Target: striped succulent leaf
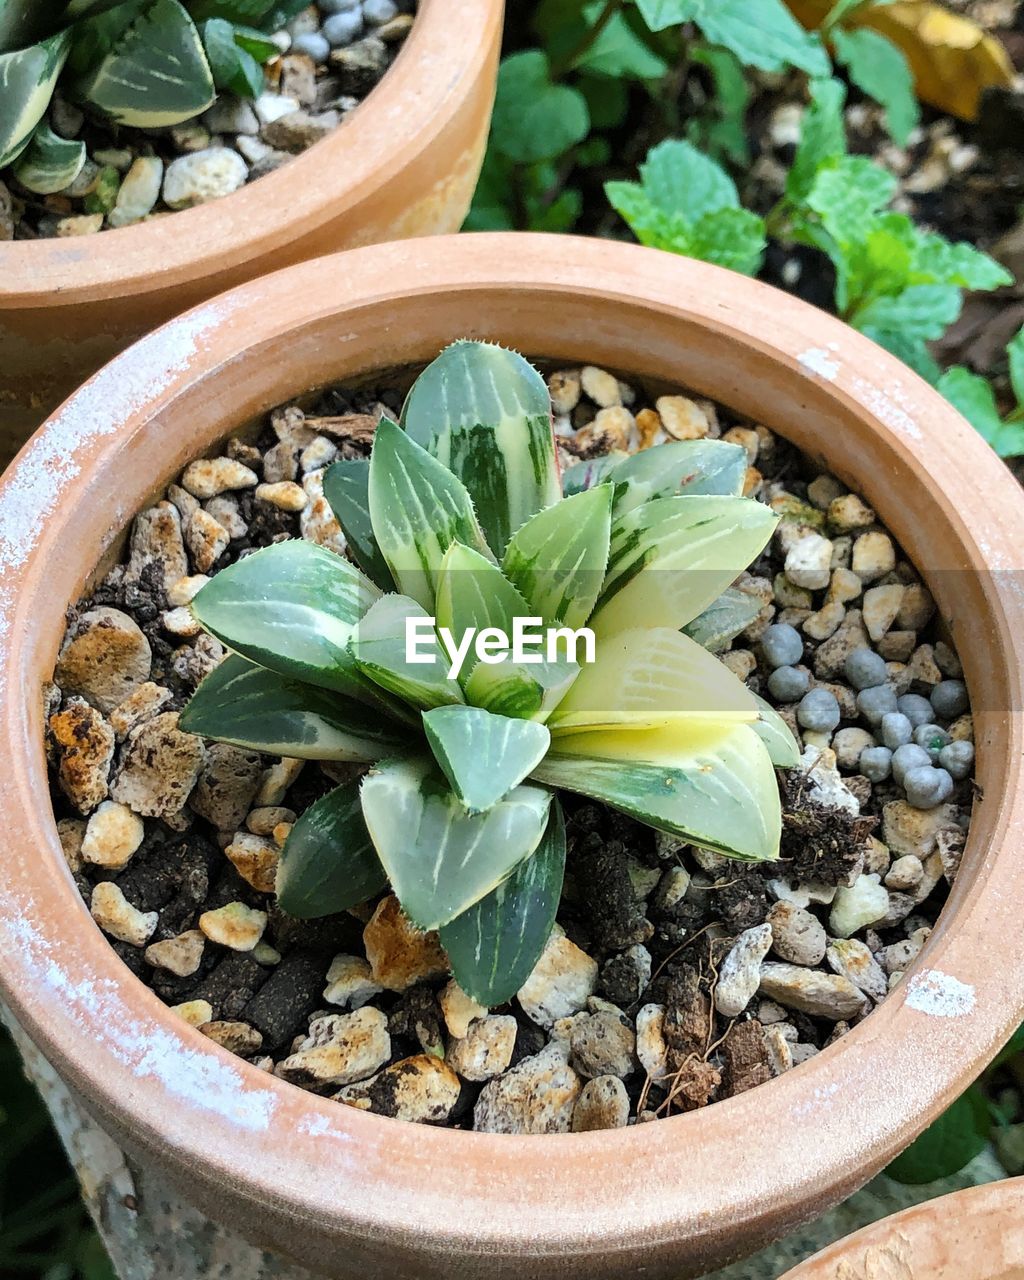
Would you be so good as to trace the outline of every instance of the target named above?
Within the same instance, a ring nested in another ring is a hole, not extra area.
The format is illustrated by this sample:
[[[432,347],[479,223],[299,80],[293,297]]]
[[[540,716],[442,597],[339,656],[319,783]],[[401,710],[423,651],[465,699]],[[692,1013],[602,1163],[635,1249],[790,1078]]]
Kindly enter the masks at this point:
[[[368,459],[339,460],[326,470],[323,481],[324,494],[343,531],[350,554],[366,575],[384,591],[394,591],[394,580],[378,544],[372,526],[369,505],[369,486],[370,464]]]
[[[181,729],[207,738],[275,755],[312,760],[374,762],[407,744],[409,739],[402,727],[382,716],[377,710],[328,691],[284,677],[232,654],[204,679],[180,716]]]
[[[66,31],[27,48],[0,54],[0,169],[9,164],[23,152],[49,106],[57,81],[70,50],[70,36]]]
[[[563,883],[566,852],[564,816],[557,799],[553,796],[547,828],[537,850],[523,861],[502,884],[440,930],[440,938],[460,987],[483,1006],[494,1007],[512,999],[532,972],[552,932]]]
[[[579,675],[580,665],[563,657],[553,663],[517,664],[509,658],[497,664],[477,664],[465,684],[465,694],[467,702],[496,714],[533,720],[543,724],[551,716]]]
[[[276,889],[279,907],[290,915],[302,919],[318,918],[350,909],[373,897],[385,887],[387,878],[368,833],[362,814],[359,781],[339,786],[316,802],[301,815],[288,836],[277,868]]]
[[[758,709],[758,720],[751,726],[765,745],[773,765],[777,768],[794,768],[800,761],[800,750],[794,735],[779,713],[768,703],[757,695],[752,695]]]
[[[778,858],[782,810],[769,752],[751,725],[695,723],[648,731],[604,731],[571,735],[557,740],[557,751],[552,751],[534,772],[534,780],[595,798],[656,829],[678,835],[692,843],[741,860],[760,861]]]
[[[489,809],[523,781],[542,760],[550,744],[550,733],[544,725],[527,720],[497,715],[473,706],[447,706],[423,713],[423,725],[433,754],[460,802],[472,813],[481,813]]]
[[[408,595],[429,611],[433,609],[435,588],[445,554],[454,541],[460,541],[487,558],[490,554],[466,488],[456,476],[392,422],[384,418],[377,428],[370,461],[368,497],[372,526],[379,547],[402,594]]]
[[[83,141],[66,139],[54,133],[45,120],[36,127],[28,145],[15,164],[15,174],[24,187],[37,194],[46,195],[61,191],[77,177],[85,163],[86,147]]]
[[[427,367],[413,386],[403,410],[402,424],[411,437],[459,477],[472,497],[483,531],[496,555],[502,556],[512,534],[531,516],[558,501],[561,494],[551,420],[550,396],[542,376],[519,354],[485,342],[455,342]]]
[[[448,676],[448,660],[432,628],[422,628],[427,637],[419,646],[420,654],[434,658],[430,663],[408,663],[406,656],[408,619],[426,619],[430,616],[411,598],[392,594],[384,596],[373,605],[353,630],[350,648],[360,670],[370,679],[411,706],[423,710],[463,703],[463,696],[458,681]]]
[[[519,590],[535,614],[541,616],[547,625],[563,624],[576,629],[586,623],[599,595],[607,567],[610,541],[612,488],[606,484],[567,498],[533,516],[515,532],[503,557],[502,568],[505,575]]]
[[[617,466],[629,458],[629,454],[621,450],[614,450],[606,454],[580,461],[568,467],[562,474],[562,485],[563,493],[566,497],[581,493],[610,480]]]
[[[761,603],[752,595],[738,589],[729,587],[697,617],[683,628],[685,634],[711,652],[717,652],[727,647],[730,642],[750,625],[761,611]]]
[[[500,885],[523,859],[535,851],[546,829],[551,792],[529,785],[518,786],[485,813],[470,814],[450,789],[446,779],[428,756],[383,762],[366,776],[361,791],[363,813],[371,838],[396,894],[409,918],[421,929],[430,930],[448,924]]]
[[[348,646],[355,626],[381,594],[357,568],[332,552],[308,542],[299,540],[276,543],[238,561],[213,577],[193,599],[191,609],[202,626],[234,651],[282,675],[364,699],[375,699],[380,692],[359,670]]]
[[[752,693],[725,665],[684,634],[667,628],[645,628],[621,632],[598,642],[596,662],[586,665],[550,719],[550,727],[558,745],[566,734],[599,729],[652,729],[674,725],[687,726],[701,721],[715,723],[753,723],[759,714]]]
[[[118,124],[147,128],[164,128],[194,117],[211,105],[217,95],[200,34],[180,0],[147,0],[104,52],[78,79],[74,88],[79,96]]]
[[[599,637],[637,626],[681,628],[700,615],[736,578],[738,566],[749,564],[765,546],[778,520],[765,505],[751,500],[717,496],[682,496],[656,499],[622,515],[613,522],[608,574],[591,624]]]
[[[619,452],[580,462],[568,469],[562,479],[565,494],[580,492],[606,481],[614,485],[613,515],[619,516],[653,499],[688,494],[692,496],[706,495],[739,496],[742,492],[747,469],[747,454],[740,446],[722,441],[697,440],[672,442],[631,455]]]

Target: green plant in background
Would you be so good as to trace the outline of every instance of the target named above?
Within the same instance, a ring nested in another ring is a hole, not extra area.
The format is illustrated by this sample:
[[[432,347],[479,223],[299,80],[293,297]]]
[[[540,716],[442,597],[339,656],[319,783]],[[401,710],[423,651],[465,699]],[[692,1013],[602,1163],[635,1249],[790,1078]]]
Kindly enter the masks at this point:
[[[525,359],[487,343],[455,343],[424,371],[408,397],[400,423],[381,421],[369,461],[338,462],[326,473],[325,488],[359,566],[302,540],[273,545],[220,572],[192,601],[196,619],[235,652],[200,686],[182,717],[182,727],[202,736],[292,757],[370,764],[365,779],[341,785],[302,814],[284,847],[276,883],[282,908],[302,918],[337,913],[391,886],[414,924],[439,931],[459,983],[477,1000],[492,1006],[510,998],[528,976],[550,933],[561,891],[565,844],[558,788],[596,798],[651,826],[736,858],[761,861],[778,855],[781,815],[773,767],[796,763],[796,745],[779,718],[681,626],[714,643],[750,624],[750,612],[726,594],[730,583],[765,545],[777,519],[765,505],[740,497],[747,462],[743,449],[720,442],[682,442],[573,469],[560,486],[546,384]],[[544,655],[467,658],[456,677],[446,669],[440,642],[492,629],[511,637],[518,619],[535,619],[548,628],[590,628],[596,638],[594,661],[580,665],[563,641]],[[416,624],[437,663],[413,664],[407,646],[410,622]]]
[[[1010,383],[1016,406],[1005,416],[1000,414],[993,389],[988,380],[961,366],[953,366],[943,373],[936,384],[938,389],[972,424],[1000,456],[1006,458],[1024,455],[1024,328],[1016,334],[1007,347]]]
[[[35,0],[0,0],[0,170],[11,164],[21,185],[40,195],[62,190],[75,180],[86,162],[85,142],[62,137],[46,116],[55,92],[116,124],[157,129],[190,120],[210,106],[219,90],[252,97],[263,88],[262,64],[279,50],[267,36],[305,5],[299,0],[71,0],[45,4]]]

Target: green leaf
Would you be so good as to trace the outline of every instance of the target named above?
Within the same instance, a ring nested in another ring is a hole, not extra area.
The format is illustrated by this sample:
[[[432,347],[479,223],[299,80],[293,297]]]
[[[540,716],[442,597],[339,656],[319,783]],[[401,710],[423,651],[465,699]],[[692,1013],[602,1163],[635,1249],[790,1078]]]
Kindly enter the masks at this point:
[[[940,376],[939,366],[931,356],[923,339],[895,331],[878,329],[871,325],[859,326],[860,332],[899,358],[918,374],[932,385],[936,384]]]
[[[1024,407],[1024,327],[1011,340],[1007,347],[1011,385],[1018,406]]]
[[[202,31],[203,44],[216,87],[242,98],[254,98],[262,92],[265,84],[262,67],[249,52],[237,42],[232,24],[222,19],[211,19],[203,24]]]
[[[824,227],[840,246],[847,246],[862,239],[868,219],[888,204],[896,193],[898,179],[863,156],[842,156],[824,164],[817,173],[807,197],[807,205],[820,215]]]
[[[953,285],[912,285],[893,297],[876,298],[858,311],[850,320],[856,328],[868,327],[883,331],[892,331],[907,337],[927,341],[939,338],[959,316],[962,303],[961,291]]]
[[[535,780],[595,798],[654,828],[681,836],[695,844],[744,860],[757,861],[777,859],[781,827],[781,811],[775,774],[766,748],[752,727],[745,724],[718,725],[695,722],[658,730],[579,733],[561,739],[533,774]]]
[[[637,4],[643,18],[652,31],[656,32],[694,19],[702,7],[702,0],[637,0]]]
[[[565,473],[564,481],[567,492],[590,487],[604,479],[610,479],[614,487],[613,515],[617,518],[653,499],[684,495],[697,496],[702,495],[741,496],[748,465],[747,453],[741,446],[717,440],[694,440],[690,441],[673,441],[635,454],[618,457],[611,455],[576,464]]]
[[[640,168],[641,182],[645,192],[655,206],[668,213],[674,213],[692,224],[707,213],[729,208],[738,208],[740,203],[735,184],[723,168],[686,141],[669,139],[652,148]]]
[[[22,152],[48,108],[58,78],[67,58],[70,46],[70,35],[63,32],[26,49],[0,54],[0,169],[9,164]]]
[[[424,656],[433,656],[434,662],[410,663],[406,660],[408,619],[429,620],[429,615],[412,599],[398,595],[386,595],[375,603],[354,628],[350,646],[360,670],[383,688],[417,709],[426,710],[463,701],[459,683],[447,676],[448,660],[432,628],[423,627],[424,638],[418,644],[418,652]]]
[[[678,629],[690,622],[709,606],[767,544],[778,518],[764,504],[740,498],[701,496],[658,498],[617,518],[613,524],[609,569],[604,588],[591,624],[600,637],[635,626],[666,626]]]
[[[164,128],[195,117],[211,105],[217,94],[198,30],[180,0],[148,0],[139,14],[133,19],[101,62],[77,83],[76,91],[85,101],[119,124],[147,128]]]
[[[612,487],[603,485],[566,498],[532,517],[518,529],[507,548],[502,563],[503,573],[519,590],[534,614],[540,615],[549,627],[561,623],[576,629],[586,623],[599,595],[607,567],[610,540]]]
[[[295,540],[274,544],[245,557],[214,576],[198,593],[190,605],[195,618],[210,632],[230,648],[257,663],[290,678],[363,698],[374,688],[359,672],[348,647],[355,626],[381,594],[358,569],[336,554],[306,541]]]
[[[487,628],[495,628],[511,638],[516,618],[530,617],[530,609],[522,595],[505,577],[499,568],[477,552],[456,541],[446,554],[438,576],[436,606],[436,619],[439,627],[448,629],[457,642],[472,628],[479,632]],[[474,653],[468,653],[459,678],[464,687],[477,660]]]
[[[887,1166],[885,1171],[888,1176],[905,1185],[921,1185],[956,1174],[983,1151],[989,1139],[991,1122],[985,1095],[977,1085],[972,1085],[899,1156]]]
[[[580,665],[563,657],[554,663],[545,662],[538,665],[515,664],[510,658],[494,665],[478,663],[465,683],[465,696],[469,703],[498,715],[545,722],[558,706],[580,673]]]
[[[528,163],[557,158],[586,137],[590,124],[585,98],[575,88],[551,83],[547,56],[541,50],[527,50],[507,56],[500,65],[497,92],[491,126],[491,146],[516,163]]]
[[[279,48],[269,36],[254,28],[236,24],[233,29],[235,42],[261,65],[280,53]]]
[[[371,762],[394,752],[408,740],[400,727],[373,709],[333,693],[282,676],[232,654],[202,681],[180,718],[180,726],[185,732],[270,754],[301,759]]]
[[[363,816],[378,854],[404,911],[418,927],[427,931],[449,923],[501,884],[520,862],[537,848],[546,827],[551,798],[549,791],[534,786],[518,786],[484,814],[470,814],[448,787],[446,778],[427,757],[384,762],[368,774],[361,787]]]
[[[792,201],[802,201],[810,190],[817,172],[824,162],[844,155],[846,151],[846,135],[844,113],[846,89],[842,82],[834,78],[812,81],[810,88],[810,102],[802,118],[801,134],[792,165],[786,179],[786,195]]]
[[[754,5],[748,0],[636,0],[642,15],[652,30],[657,31],[682,22],[694,21],[709,42],[724,46],[745,64],[770,72],[784,71],[793,65],[813,76],[827,76],[830,70],[828,58],[818,36],[804,30],[780,0],[758,0]]]
[[[447,347],[420,375],[410,392],[401,417],[408,435],[459,478],[470,494],[489,545],[500,558],[512,534],[533,515],[559,500],[560,490],[551,419],[550,397],[544,379],[522,356],[493,344],[461,341]]]
[[[932,283],[957,286],[973,290],[989,290],[1013,283],[1013,277],[999,262],[965,242],[950,242],[938,234],[919,235],[912,267],[911,283]]]
[[[240,23],[261,26],[266,16],[274,8],[274,0],[188,0],[188,7],[196,21],[219,20],[233,24]]]
[[[15,173],[19,181],[30,191],[43,195],[52,194],[64,190],[80,173],[86,158],[86,147],[83,141],[65,139],[55,134],[44,119],[36,128],[27,147],[16,162]]]
[[[461,989],[481,1004],[491,1009],[510,1000],[524,984],[539,959],[554,926],[563,884],[566,850],[565,823],[557,797],[553,797],[546,831],[536,851],[522,862],[502,884],[440,930],[440,939]]]
[[[495,715],[483,709],[469,706],[447,706],[424,712],[423,723],[429,746],[459,800],[470,813],[480,813],[489,809],[523,781],[541,761],[550,743],[550,734],[546,726],[531,721]]]
[[[987,380],[960,366],[954,366],[943,373],[937,384],[937,390],[966,418],[1001,457],[1015,457],[1024,454],[1024,423],[1003,421],[999,413],[992,387]]]
[[[324,495],[343,531],[348,549],[359,567],[382,590],[389,591],[394,589],[394,580],[374,535],[369,508],[369,488],[370,466],[369,460],[360,458],[335,462],[324,472],[323,483]]]
[[[874,30],[864,27],[847,31],[840,28],[833,30],[832,39],[837,60],[845,66],[852,82],[884,108],[888,130],[895,141],[902,146],[906,144],[910,133],[919,122],[920,115],[914,89],[913,75],[905,55],[893,42]]]
[[[718,652],[726,648],[730,642],[750,625],[760,612],[761,604],[753,595],[731,587],[726,590],[696,618],[682,629],[684,634],[711,652]]]
[[[574,60],[573,67],[614,79],[659,80],[668,70],[668,64],[659,56],[633,31],[622,11],[615,13],[581,55]],[[604,0],[584,6],[583,13],[588,28],[592,28],[605,8]]]
[[[289,833],[277,868],[276,889],[278,904],[283,911],[299,919],[314,919],[348,910],[372,898],[387,886],[387,878],[370,838],[362,814],[359,781],[336,788],[304,811]]]
[[[704,215],[693,228],[688,255],[747,275],[756,275],[760,269],[767,243],[765,220],[747,209],[724,209]]]
[[[752,727],[765,746],[772,763],[777,768],[793,768],[800,762],[800,749],[791,730],[776,710],[757,694],[753,695],[759,711],[759,718]]]
[[[396,424],[385,418],[377,428],[370,461],[368,497],[373,530],[382,554],[402,594],[408,595],[429,611],[433,609],[435,589],[445,554],[454,541],[461,541],[486,556],[489,552],[466,487],[451,471]]]

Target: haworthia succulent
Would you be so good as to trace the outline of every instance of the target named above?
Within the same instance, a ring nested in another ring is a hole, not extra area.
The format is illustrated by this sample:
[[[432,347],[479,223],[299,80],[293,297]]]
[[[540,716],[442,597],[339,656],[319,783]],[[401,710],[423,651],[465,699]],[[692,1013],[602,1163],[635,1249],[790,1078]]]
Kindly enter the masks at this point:
[[[423,713],[423,725],[434,757],[461,803],[471,812],[482,812],[490,808],[521,783],[542,760],[550,743],[550,734],[545,726],[527,720],[497,715],[480,708],[468,706],[447,706]]]
[[[687,494],[693,496],[707,495],[738,496],[742,493],[748,462],[745,450],[732,443],[710,440],[669,442],[631,455],[619,452],[580,462],[569,469],[562,478],[565,494],[580,492],[603,482],[612,484],[614,491],[613,515],[619,516],[653,499]]]
[[[70,47],[70,33],[62,32],[31,47],[0,54],[0,168],[9,164],[21,154],[48,108],[58,78],[67,58]]]
[[[542,376],[519,354],[489,343],[456,342],[427,367],[413,386],[402,413],[402,424],[411,437],[459,477],[473,496],[481,526],[495,555],[502,556],[512,534],[532,515],[558,501],[561,495],[552,429],[550,396]]]
[[[369,505],[369,486],[370,464],[368,459],[345,459],[332,464],[325,472],[323,482],[324,494],[342,528],[349,552],[358,565],[377,586],[386,591],[393,590],[394,580],[378,544],[372,526]]]
[[[410,597],[391,594],[383,597],[375,603],[354,628],[350,648],[361,671],[372,680],[413,707],[423,710],[464,702],[458,681],[448,676],[448,657],[443,651],[431,626],[423,625],[417,650],[420,655],[433,658],[431,662],[411,663],[407,660],[408,624],[411,619],[429,623],[429,615]]]
[[[761,611],[762,604],[755,596],[735,588],[728,588],[697,617],[683,628],[685,634],[711,652],[717,652],[727,647],[730,642],[750,625]]]
[[[440,940],[448,955],[456,979],[463,991],[489,1009],[510,1000],[525,983],[544,949],[553,928],[563,885],[566,851],[564,816],[557,799],[553,798],[546,832],[535,852],[525,859],[501,885],[440,930]]]
[[[751,726],[765,745],[773,765],[777,768],[794,768],[800,761],[800,750],[793,733],[778,712],[768,703],[757,695],[752,695],[758,709],[758,720]]]
[[[36,128],[26,148],[16,162],[15,173],[22,185],[34,193],[45,195],[61,191],[75,179],[83,168],[86,158],[86,147],[83,141],[66,139],[54,133],[46,122],[42,121]]]

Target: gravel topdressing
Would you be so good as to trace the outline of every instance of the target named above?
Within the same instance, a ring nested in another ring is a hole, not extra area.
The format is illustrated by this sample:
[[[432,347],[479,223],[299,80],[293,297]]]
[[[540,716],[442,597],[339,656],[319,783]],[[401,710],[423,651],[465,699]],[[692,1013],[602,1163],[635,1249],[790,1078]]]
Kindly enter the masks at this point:
[[[357,768],[267,758],[180,732],[176,714],[224,650],[197,628],[186,605],[206,579],[247,551],[284,537],[303,537],[344,554],[344,539],[322,495],[322,469],[337,457],[366,456],[382,408],[395,415],[409,379],[394,378],[384,389],[334,392],[274,411],[252,437],[230,439],[219,458],[192,463],[160,502],[136,519],[121,563],[69,615],[67,638],[47,693],[53,805],[68,862],[97,922],[129,968],[205,1036],[301,1087],[386,1116],[500,1132],[560,1132],[622,1126],[708,1105],[797,1067],[871,1013],[925,944],[958,866],[972,801],[972,723],[960,666],[927,590],[870,507],[769,430],[682,394],[651,397],[602,369],[554,370],[549,377],[563,462],[680,439],[723,436],[748,450],[747,494],[769,503],[783,518],[763,557],[735,584],[761,605],[757,617],[721,659],[786,718],[804,749],[800,767],[780,776],[785,811],[781,862],[753,865],[699,851],[589,801],[567,795],[568,865],[558,926],[532,976],[513,1003],[488,1013],[454,986],[435,936],[415,933],[390,896],[321,921],[300,922],[281,913],[272,894],[278,852],[297,814]]]

